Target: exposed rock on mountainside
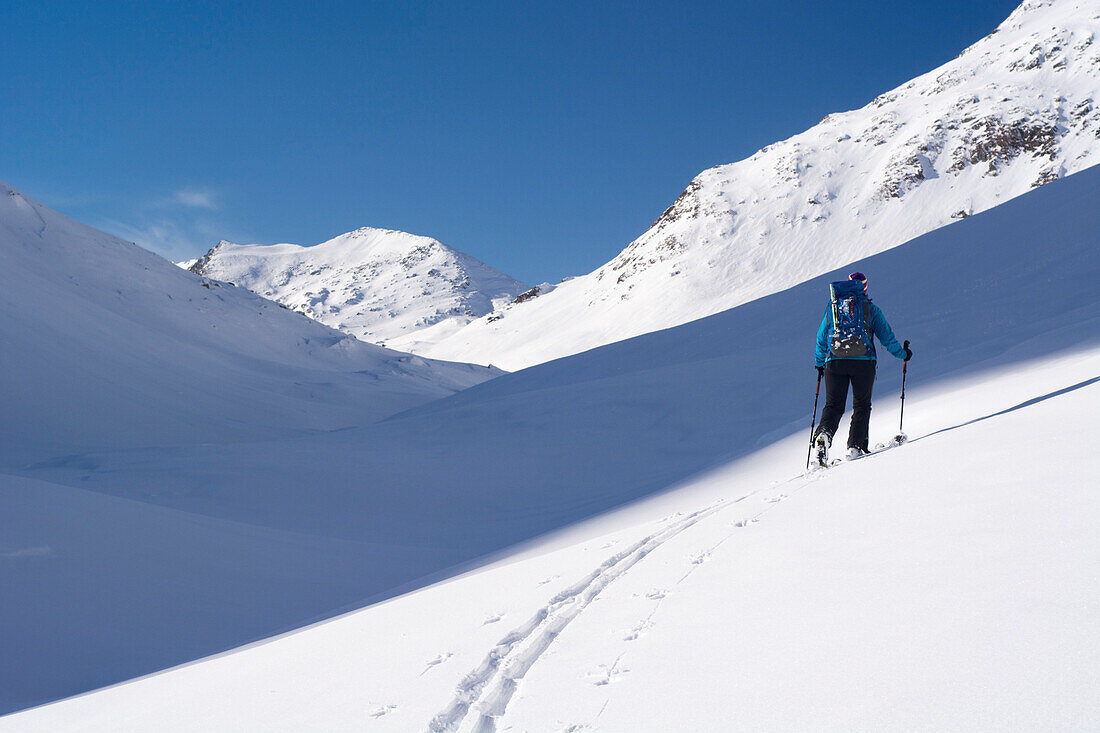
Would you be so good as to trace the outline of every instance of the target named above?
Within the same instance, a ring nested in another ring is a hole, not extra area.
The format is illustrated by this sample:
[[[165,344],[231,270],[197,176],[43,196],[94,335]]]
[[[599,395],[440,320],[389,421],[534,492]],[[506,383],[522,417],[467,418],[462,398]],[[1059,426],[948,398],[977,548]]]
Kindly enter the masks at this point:
[[[896,246],[918,235],[989,208],[1038,186],[1100,162],[1100,113],[1095,102],[1100,94],[1100,3],[1096,0],[1027,0],[992,33],[943,66],[877,97],[862,109],[829,115],[805,133],[767,146],[743,161],[702,171],[642,236],[593,273],[565,283],[550,293],[474,323],[421,353],[517,368],[708,315],[785,288],[856,259]]]

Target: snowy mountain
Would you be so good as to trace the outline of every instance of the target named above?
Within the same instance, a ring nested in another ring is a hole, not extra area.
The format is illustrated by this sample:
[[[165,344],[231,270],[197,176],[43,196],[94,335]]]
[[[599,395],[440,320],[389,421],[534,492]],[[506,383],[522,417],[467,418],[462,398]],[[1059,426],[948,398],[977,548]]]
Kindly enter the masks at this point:
[[[713,316],[509,374],[371,425],[320,435],[238,444],[93,451],[47,464],[0,463],[2,515],[11,522],[0,580],[10,597],[52,600],[0,605],[6,660],[0,679],[7,709],[117,681],[272,634],[404,591],[423,590],[230,654],[0,720],[0,730],[556,730],[727,730],[731,719],[744,729],[1081,729],[1096,719],[1097,585],[1100,552],[1093,458],[1079,448],[1100,439],[1092,415],[1100,405],[1099,168],[1093,168],[859,262],[898,335],[913,341],[905,417],[910,444],[809,480],[801,476],[813,395],[812,347],[829,280],[846,275],[846,268]],[[896,431],[900,363],[883,355],[872,418],[872,443]],[[69,520],[95,510],[94,524]]]
[[[246,291],[183,271],[150,252],[62,216],[7,185],[0,182],[0,307],[6,315],[0,322],[0,368],[3,374],[0,454],[29,461],[53,459],[94,447],[128,447],[254,440],[366,424],[425,401],[444,396],[495,375],[484,367],[436,362],[362,343]]]
[[[859,110],[829,115],[807,132],[763,148],[748,159],[703,171],[645,233],[599,270],[562,284],[551,293],[506,308],[417,353],[492,364],[514,369],[699,318],[780,290],[841,265],[896,246],[916,236],[987,209],[1044,183],[1100,163],[1100,3],[1095,0],[1027,0],[998,28],[945,65],[881,95]]]
[[[180,264],[195,273],[242,286],[362,340],[405,350],[411,345],[434,342],[513,299],[529,287],[479,261],[430,238],[390,230],[361,228],[309,248],[293,244],[239,245],[222,241],[198,260]]]

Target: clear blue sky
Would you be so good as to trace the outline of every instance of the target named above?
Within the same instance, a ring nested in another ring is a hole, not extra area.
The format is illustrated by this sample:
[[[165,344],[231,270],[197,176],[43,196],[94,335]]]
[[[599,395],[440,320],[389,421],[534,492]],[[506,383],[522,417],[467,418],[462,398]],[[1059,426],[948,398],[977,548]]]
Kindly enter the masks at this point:
[[[196,256],[218,239],[311,244],[365,224],[431,235],[528,282],[588,272],[612,257],[650,224],[700,170],[746,157],[760,147],[811,127],[827,113],[861,106],[876,95],[952,58],[1008,17],[1018,0],[793,0],[722,2],[308,2],[0,2],[0,178],[66,214],[140,243],[174,259]]]

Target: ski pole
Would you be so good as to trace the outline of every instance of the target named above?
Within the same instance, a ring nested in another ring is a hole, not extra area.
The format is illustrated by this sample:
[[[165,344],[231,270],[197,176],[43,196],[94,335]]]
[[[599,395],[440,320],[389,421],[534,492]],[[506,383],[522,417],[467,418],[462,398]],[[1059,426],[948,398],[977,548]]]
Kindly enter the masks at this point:
[[[811,422],[809,443],[807,452],[806,467],[807,471],[809,469],[811,452],[812,452],[813,442],[813,432],[816,421],[816,415],[822,377],[822,371],[818,371],[817,385],[815,391],[815,398],[813,412],[813,416]]]
[[[905,386],[906,380],[908,359],[903,362],[903,378],[901,392],[901,406],[899,420],[899,435],[903,435],[903,429],[902,429],[904,413]],[[907,339],[902,346],[908,350],[909,344],[910,343]]]

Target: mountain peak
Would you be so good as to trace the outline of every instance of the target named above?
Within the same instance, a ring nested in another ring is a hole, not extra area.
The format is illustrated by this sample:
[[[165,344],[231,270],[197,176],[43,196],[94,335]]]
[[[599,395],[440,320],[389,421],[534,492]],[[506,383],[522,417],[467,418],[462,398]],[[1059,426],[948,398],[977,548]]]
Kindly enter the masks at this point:
[[[241,245],[222,241],[187,268],[198,274],[235,283],[360,339],[406,349],[452,332],[514,298],[528,286],[433,238],[388,229],[361,227],[312,246],[291,244]]]
[[[336,428],[396,412],[485,379],[487,370],[460,365],[446,365],[360,343],[342,333],[291,313],[247,291],[190,275],[152,252],[66,217],[5,184],[0,184],[0,270],[5,276],[1,297],[8,317],[0,324],[0,340],[19,363],[0,390],[5,408],[3,423],[9,449],[73,452],[75,446],[177,444],[224,439],[250,439]],[[237,246],[223,241],[206,254],[208,263]],[[310,384],[325,384],[325,390],[311,390]]]

